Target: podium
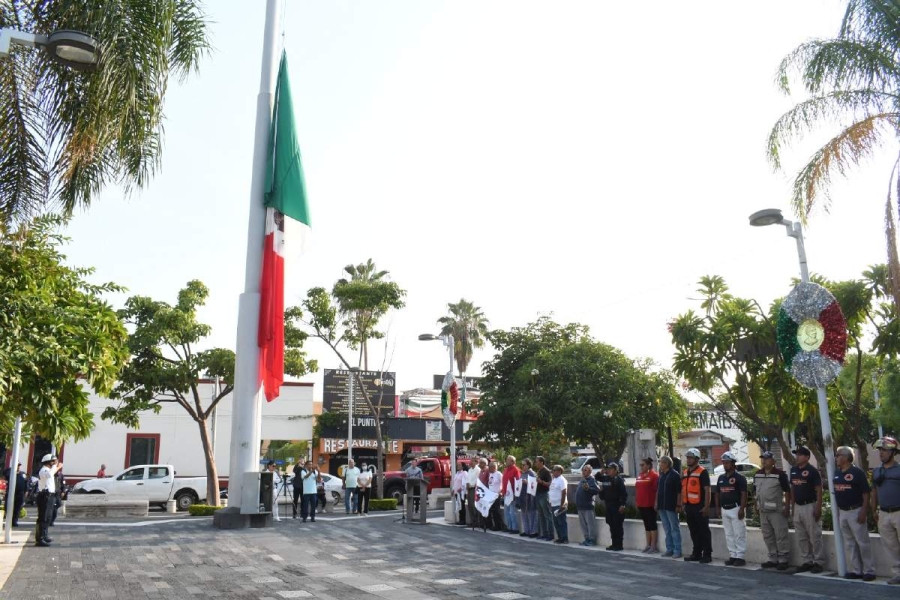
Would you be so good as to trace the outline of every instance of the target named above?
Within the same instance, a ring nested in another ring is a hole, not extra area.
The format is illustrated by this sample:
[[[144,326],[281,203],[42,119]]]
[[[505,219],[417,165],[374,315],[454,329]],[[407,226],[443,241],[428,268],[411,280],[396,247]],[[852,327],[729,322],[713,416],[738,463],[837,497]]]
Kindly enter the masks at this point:
[[[427,508],[428,480],[423,478],[409,477],[405,479],[406,487],[406,496],[405,500],[406,520],[409,523],[426,524],[427,518]],[[418,513],[416,513],[416,504],[418,504]]]

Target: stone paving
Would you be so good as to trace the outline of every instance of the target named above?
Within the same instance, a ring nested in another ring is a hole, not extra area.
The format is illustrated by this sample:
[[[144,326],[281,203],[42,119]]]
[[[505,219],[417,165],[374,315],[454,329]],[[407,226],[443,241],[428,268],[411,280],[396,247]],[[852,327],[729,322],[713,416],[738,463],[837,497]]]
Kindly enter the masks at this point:
[[[342,518],[342,514],[304,524],[289,518],[265,530],[218,531],[212,528],[210,519],[150,522],[139,526],[58,524],[52,529],[53,548],[25,546],[11,575],[0,591],[0,599],[124,599],[213,598],[275,600],[287,598],[423,600],[429,598],[553,599],[557,598],[627,600],[713,600],[747,598],[811,599],[896,598],[899,590],[880,584],[851,582],[825,577],[729,568],[571,546],[567,547],[439,524],[441,516],[436,512],[434,522],[424,526],[395,523],[389,515]]]

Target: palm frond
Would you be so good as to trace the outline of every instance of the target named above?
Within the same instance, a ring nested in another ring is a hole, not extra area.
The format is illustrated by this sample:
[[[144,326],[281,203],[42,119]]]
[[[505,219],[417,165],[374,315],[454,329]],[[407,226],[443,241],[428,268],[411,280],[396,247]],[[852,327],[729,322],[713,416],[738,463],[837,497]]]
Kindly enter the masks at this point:
[[[790,93],[790,75],[797,72],[805,89],[811,94],[818,95],[835,90],[866,89],[896,89],[900,74],[900,68],[891,49],[885,47],[877,42],[865,39],[840,37],[833,39],[817,39],[801,44],[784,58],[777,69],[776,83],[784,93]]]
[[[842,20],[839,36],[844,37],[862,37],[875,42],[886,48],[900,48],[900,7],[895,0],[850,0]]]
[[[893,201],[889,190],[885,206],[885,235],[887,243],[887,269],[888,289],[890,290],[893,300],[896,314],[900,315],[900,256],[898,256],[896,223],[893,210]],[[900,201],[900,174],[897,177],[897,187],[898,201]],[[895,172],[898,167],[895,163]]]

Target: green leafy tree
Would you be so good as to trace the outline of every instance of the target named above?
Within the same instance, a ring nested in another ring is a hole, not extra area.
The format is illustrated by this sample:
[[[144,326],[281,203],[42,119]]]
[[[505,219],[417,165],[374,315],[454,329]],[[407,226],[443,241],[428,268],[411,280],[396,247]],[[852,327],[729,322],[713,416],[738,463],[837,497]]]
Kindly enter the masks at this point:
[[[88,388],[103,397],[110,393],[122,368],[128,359],[127,332],[115,312],[102,298],[102,294],[123,290],[112,283],[93,284],[88,281],[93,269],[67,267],[60,248],[68,240],[57,232],[63,221],[54,217],[44,217],[13,229],[0,225],[0,428],[8,448],[15,418],[21,417],[26,435],[38,435],[58,445],[66,441],[87,438],[93,427],[93,417],[89,410]]]
[[[309,317],[305,322],[312,335],[325,343],[347,370],[351,365],[342,351],[342,346],[365,348],[365,342],[372,337],[384,337],[380,333],[373,335],[376,322],[391,309],[398,309],[404,306],[403,298],[406,293],[396,283],[379,280],[387,272],[377,272],[378,279],[342,280],[335,284],[332,295],[320,287],[309,289],[303,304],[303,311],[296,307],[288,308],[285,314],[298,321],[302,318],[303,312]],[[379,466],[376,476],[376,487],[379,498],[383,496],[383,456],[385,437],[382,430],[382,408],[393,404],[393,398],[384,398],[383,392],[375,398],[371,397],[358,372],[355,374],[356,388],[374,417],[377,445],[377,461]],[[365,272],[375,272],[371,260],[365,265],[359,265]],[[352,317],[355,313],[365,315],[364,323]],[[355,273],[348,267],[348,273]],[[359,332],[368,332],[364,336]],[[360,359],[365,357],[361,352]],[[367,357],[365,367],[367,371]]]
[[[22,219],[60,206],[67,214],[80,206],[86,206],[109,181],[124,184],[126,188],[144,187],[159,167],[162,145],[164,99],[171,75],[181,80],[197,68],[199,60],[208,49],[207,23],[197,0],[155,0],[147,3],[122,0],[71,0],[45,1],[5,0],[0,3],[0,26],[41,34],[68,29],[80,30],[93,36],[101,43],[101,60],[97,72],[79,73],[58,64],[45,52],[13,45],[9,59],[0,60],[0,183],[0,221]]]
[[[454,339],[454,356],[460,377],[463,377],[472,358],[475,348],[483,348],[488,332],[488,322],[481,308],[462,298],[458,303],[448,303],[448,315],[438,319],[438,323],[442,326],[441,335],[452,335]]]
[[[791,93],[791,82],[798,80],[809,96],[777,120],[769,135],[768,155],[775,168],[782,168],[782,152],[785,146],[824,125],[838,128],[836,134],[814,153],[794,178],[792,203],[796,212],[803,221],[816,206],[827,204],[834,175],[845,175],[849,169],[874,155],[876,149],[885,144],[892,145],[900,133],[900,15],[895,2],[883,0],[849,0],[837,37],[829,39],[816,39],[801,44],[783,59],[778,70],[778,85],[787,94]],[[890,288],[895,308],[900,312],[900,261],[897,250],[896,218],[893,211],[892,193],[900,164],[899,156],[889,177],[884,217]]]
[[[345,327],[345,341],[351,349],[359,348],[359,360],[357,366],[368,370],[368,340],[373,339],[383,339],[384,333],[377,330],[378,322],[392,309],[401,309],[405,304],[403,300],[405,293],[396,283],[387,281],[388,271],[377,271],[372,260],[368,259],[366,263],[346,266],[344,270],[350,275],[350,279],[342,278],[335,283],[332,293]]]
[[[198,426],[206,465],[207,483],[207,503],[218,506],[219,494],[218,475],[208,424],[211,415],[222,399],[233,391],[235,358],[233,350],[221,348],[202,350],[197,349],[211,332],[211,327],[198,321],[197,309],[205,304],[209,289],[201,282],[193,279],[180,291],[175,305],[143,296],[132,296],[119,316],[133,329],[128,341],[131,360],[122,372],[119,382],[111,396],[119,404],[105,408],[102,418],[138,429],[141,414],[147,411],[159,413],[165,403],[174,403],[181,407]],[[300,316],[296,311],[285,321],[285,372],[296,378],[318,369],[316,362],[307,360],[302,348],[306,335],[297,327],[296,320]],[[199,382],[202,377],[220,378],[224,385],[216,396],[207,401],[200,395]]]

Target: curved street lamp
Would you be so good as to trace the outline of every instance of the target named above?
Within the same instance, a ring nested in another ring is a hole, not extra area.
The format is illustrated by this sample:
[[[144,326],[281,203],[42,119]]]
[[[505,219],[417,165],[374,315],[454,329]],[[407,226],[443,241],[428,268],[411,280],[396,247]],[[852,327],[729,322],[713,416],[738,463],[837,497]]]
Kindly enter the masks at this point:
[[[35,34],[28,33],[4,27],[0,32],[0,58],[9,56],[11,44],[16,44],[27,47],[38,47],[44,49],[50,57],[62,65],[77,71],[93,71],[98,68],[101,54],[98,40],[87,34],[73,30],[59,30],[49,35]]]

